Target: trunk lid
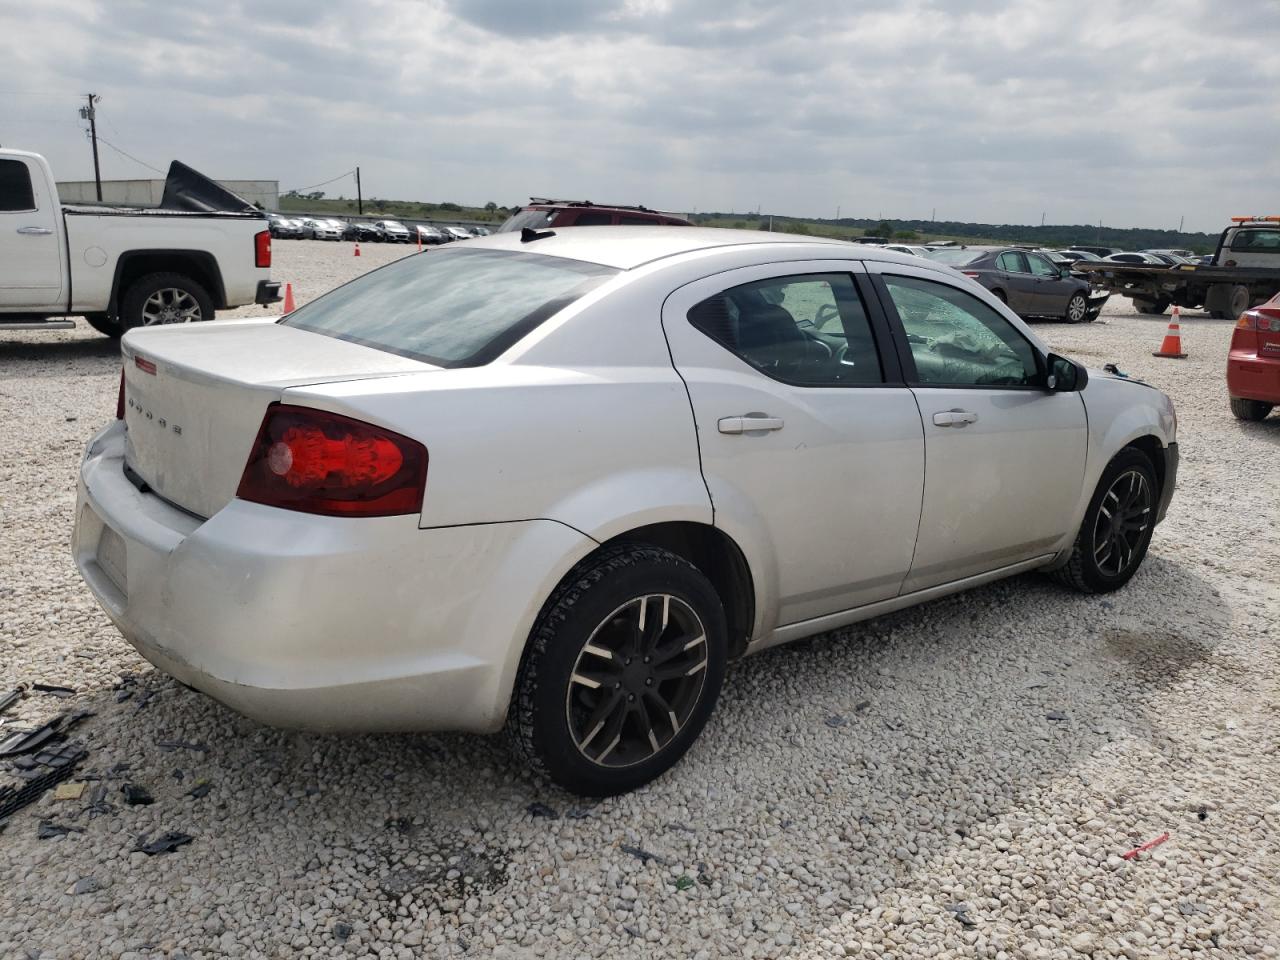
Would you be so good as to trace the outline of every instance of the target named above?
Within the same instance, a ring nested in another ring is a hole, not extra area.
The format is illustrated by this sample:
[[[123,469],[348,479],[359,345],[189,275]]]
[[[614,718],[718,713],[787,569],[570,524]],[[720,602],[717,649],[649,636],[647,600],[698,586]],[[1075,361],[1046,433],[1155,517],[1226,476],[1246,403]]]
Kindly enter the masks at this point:
[[[207,323],[133,330],[122,342],[125,380],[126,465],[159,496],[203,519],[211,516],[232,500],[268,404],[280,400],[284,390],[294,386],[440,370],[430,364],[268,321],[251,320]]]

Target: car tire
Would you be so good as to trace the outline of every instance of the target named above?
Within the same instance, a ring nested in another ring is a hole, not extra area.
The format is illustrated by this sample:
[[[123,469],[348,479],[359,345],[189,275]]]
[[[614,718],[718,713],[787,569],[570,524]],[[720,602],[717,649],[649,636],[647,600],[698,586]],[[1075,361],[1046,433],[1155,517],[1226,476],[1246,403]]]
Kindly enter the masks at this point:
[[[1263,420],[1268,416],[1273,408],[1273,404],[1260,401],[1242,398],[1230,397],[1230,409],[1236,419],[1254,422]]]
[[[1237,285],[1232,288],[1224,318],[1235,322],[1244,311],[1248,310],[1251,304],[1250,290],[1244,285]]]
[[[85,321],[96,331],[114,339],[120,338],[124,331],[122,326],[118,320],[112,318],[105,313],[84,314]]]
[[[1067,564],[1052,573],[1059,581],[1083,593],[1107,593],[1123,587],[1139,568],[1146,554],[1153,533],[1160,492],[1153,465],[1145,453],[1133,447],[1126,447],[1116,455],[1104,470],[1086,512]],[[1113,528],[1110,518],[1116,516],[1118,506],[1122,523]],[[1126,499],[1131,492],[1139,495],[1131,502]],[[1138,523],[1142,524],[1140,528],[1125,527]]]
[[[648,545],[626,544],[607,549],[585,560],[568,575],[546,603],[531,634],[515,683],[506,729],[514,750],[538,775],[575,794],[598,797],[626,793],[660,776],[680,759],[700,733],[716,704],[727,660],[727,629],[723,607],[715,588],[695,566],[669,551]]]
[[[197,322],[214,318],[214,307],[212,299],[202,285],[187,276],[175,273],[163,272],[146,275],[133,282],[126,290],[121,303],[120,318],[123,330],[128,331],[136,327],[172,323]]]
[[[1088,312],[1088,301],[1083,293],[1077,292],[1071,296],[1066,306],[1065,317],[1066,321],[1073,324],[1084,322],[1087,318]]]

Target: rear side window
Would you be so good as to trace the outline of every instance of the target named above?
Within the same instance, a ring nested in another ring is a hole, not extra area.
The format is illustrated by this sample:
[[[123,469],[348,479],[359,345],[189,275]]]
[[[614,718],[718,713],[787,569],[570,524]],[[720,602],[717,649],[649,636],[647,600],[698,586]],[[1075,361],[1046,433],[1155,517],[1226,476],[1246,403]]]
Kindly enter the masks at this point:
[[[1029,272],[1024,255],[1020,253],[1012,252],[1007,252],[1001,254],[998,258],[997,262],[1000,269],[1007,272],[1024,273]]]
[[[610,213],[598,212],[580,212],[572,219],[571,226],[578,226],[609,225],[613,223],[613,215]]]
[[[490,361],[546,320],[619,272],[614,268],[568,259],[521,252],[462,249],[408,257],[360,277],[287,315],[280,323],[446,367],[478,366]]]
[[[1261,229],[1263,230],[1239,230],[1231,241],[1230,248],[1236,250],[1242,249],[1260,252],[1271,252],[1280,253],[1280,230]]]
[[[0,211],[24,211],[36,209],[31,180],[27,165],[22,161],[10,159],[0,159]]]

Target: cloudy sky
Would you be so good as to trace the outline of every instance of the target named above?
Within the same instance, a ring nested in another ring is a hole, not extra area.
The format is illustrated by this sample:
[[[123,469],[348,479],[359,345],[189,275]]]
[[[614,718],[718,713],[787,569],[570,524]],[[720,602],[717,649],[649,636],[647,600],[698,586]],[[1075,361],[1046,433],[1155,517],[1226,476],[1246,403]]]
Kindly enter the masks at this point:
[[[98,92],[100,137],[140,161],[163,169],[175,156],[219,178],[279,179],[282,189],[315,185],[361,165],[366,197],[513,205],[532,194],[638,203],[680,211],[747,210],[815,216],[882,216],[1021,223],[1040,222],[1175,227],[1216,231],[1234,213],[1280,213],[1280,2],[1276,0],[1163,0],[1078,3],[1029,0],[609,0],[184,0],[0,0],[0,144],[46,153],[60,179],[91,179],[93,168],[76,97]],[[149,177],[148,168],[104,145],[104,178]],[[320,189],[352,196],[349,177]]]

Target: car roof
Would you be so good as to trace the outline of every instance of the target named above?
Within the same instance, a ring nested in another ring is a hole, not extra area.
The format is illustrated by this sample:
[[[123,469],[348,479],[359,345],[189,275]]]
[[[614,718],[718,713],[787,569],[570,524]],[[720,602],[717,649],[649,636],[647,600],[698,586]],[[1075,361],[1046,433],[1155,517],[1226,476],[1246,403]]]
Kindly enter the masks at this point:
[[[919,263],[908,255],[844,241],[809,236],[742,230],[654,225],[573,227],[543,230],[541,239],[522,243],[520,232],[512,231],[476,238],[472,249],[506,249],[569,258],[627,270],[657,260],[694,252],[751,245],[783,247],[806,245],[814,248],[812,256],[817,259],[834,255],[841,259],[878,260]]]

